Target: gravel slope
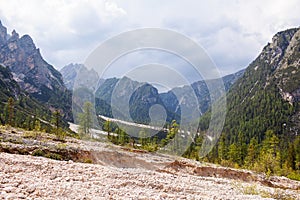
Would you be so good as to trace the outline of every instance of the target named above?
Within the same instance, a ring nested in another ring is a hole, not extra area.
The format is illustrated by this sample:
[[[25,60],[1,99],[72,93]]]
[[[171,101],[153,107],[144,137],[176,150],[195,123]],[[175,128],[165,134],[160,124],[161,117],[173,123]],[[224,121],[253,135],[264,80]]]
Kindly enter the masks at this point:
[[[140,168],[121,168],[92,164],[75,163],[71,161],[58,161],[45,158],[4,153],[0,153],[0,199],[262,199],[262,197],[255,195],[248,195],[242,194],[241,188],[250,187],[251,183],[236,182],[232,180],[228,179],[194,176],[187,174],[176,174],[166,173]]]
[[[31,136],[34,133],[14,128],[1,128],[0,133],[0,199],[130,199],[261,199],[265,198],[290,199],[300,199],[300,183],[283,177],[268,177],[249,171],[232,169],[172,156],[146,152],[141,150],[117,146],[110,143],[85,141],[68,137],[64,143],[54,140],[53,136],[42,132],[37,138]],[[41,157],[32,156],[38,149],[58,154],[65,160],[70,157],[73,161],[59,161]],[[91,160],[94,164],[79,163]]]

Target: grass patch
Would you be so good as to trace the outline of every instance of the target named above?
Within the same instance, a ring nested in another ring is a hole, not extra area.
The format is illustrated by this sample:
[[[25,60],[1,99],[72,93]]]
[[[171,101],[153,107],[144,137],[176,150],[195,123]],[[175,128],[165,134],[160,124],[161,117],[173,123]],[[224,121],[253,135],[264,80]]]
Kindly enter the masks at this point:
[[[24,135],[23,133],[23,138],[31,138],[36,139],[41,137],[41,132],[35,131],[25,131]]]
[[[32,156],[38,156],[45,157],[45,153],[46,154],[43,150],[39,149],[37,149],[33,151]]]
[[[86,160],[85,158],[83,162],[86,163],[92,164],[94,162],[90,159],[88,157]]]
[[[62,156],[61,155],[56,153],[46,152],[44,150],[39,149],[35,150],[32,154],[34,156],[36,156],[48,158],[58,160],[62,160]]]
[[[290,173],[286,176],[289,178],[293,180],[295,180],[300,181],[300,172],[298,171],[296,172],[294,171]]]
[[[233,187],[235,188],[243,194],[246,195],[257,195],[262,197],[263,198],[270,198],[284,200],[294,200],[296,197],[294,195],[285,193],[285,191],[280,189],[275,189],[274,192],[272,192],[261,189],[258,188],[257,185],[252,185],[244,186],[240,183],[235,183],[237,182],[233,183]]]
[[[66,149],[67,148],[67,144],[65,143],[60,143],[56,145],[56,148],[62,150]]]
[[[63,160],[61,155],[56,153],[46,153],[44,157],[56,160]]]

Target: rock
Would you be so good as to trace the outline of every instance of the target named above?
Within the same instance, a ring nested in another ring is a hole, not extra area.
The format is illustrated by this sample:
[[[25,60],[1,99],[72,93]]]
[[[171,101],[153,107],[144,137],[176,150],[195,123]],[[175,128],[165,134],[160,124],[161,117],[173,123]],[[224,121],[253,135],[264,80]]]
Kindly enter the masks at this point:
[[[70,160],[66,163],[71,164],[75,163],[71,160]]]
[[[30,186],[30,187],[26,189],[26,192],[30,194],[34,192],[36,189],[36,187],[34,186]]]
[[[7,193],[9,193],[15,190],[15,187],[9,186],[2,189],[2,190]]]

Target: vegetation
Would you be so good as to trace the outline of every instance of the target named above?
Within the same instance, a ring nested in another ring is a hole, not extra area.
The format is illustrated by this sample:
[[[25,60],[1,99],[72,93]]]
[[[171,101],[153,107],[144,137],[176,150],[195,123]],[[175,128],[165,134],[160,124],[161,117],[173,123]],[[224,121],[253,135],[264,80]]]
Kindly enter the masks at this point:
[[[281,68],[275,71],[274,66],[278,65],[280,60],[270,60],[268,53],[272,51],[268,45],[264,48],[264,51],[246,70],[243,77],[237,81],[229,91],[227,95],[227,113],[225,125],[221,136],[217,144],[205,159],[205,160],[227,166],[245,168],[265,173],[268,175],[283,175],[300,181],[300,167],[299,163],[300,159],[300,128],[299,124],[300,102],[298,101],[290,102],[283,99],[280,91],[292,92],[299,87],[299,69],[292,66],[285,68]],[[210,112],[207,112],[200,120],[199,131],[204,133],[209,126]],[[194,143],[188,151],[185,156],[195,159],[199,159],[197,152],[200,147]],[[278,34],[279,45],[282,49],[287,48],[288,42],[284,35]],[[297,60],[297,56],[289,57],[290,64]],[[201,142],[202,135],[195,139]],[[269,65],[272,61],[272,66]]]
[[[92,127],[93,123],[92,110],[92,103],[88,101],[84,103],[83,108],[83,112],[78,114],[79,124],[79,133],[82,135],[88,135],[92,136],[90,131]]]

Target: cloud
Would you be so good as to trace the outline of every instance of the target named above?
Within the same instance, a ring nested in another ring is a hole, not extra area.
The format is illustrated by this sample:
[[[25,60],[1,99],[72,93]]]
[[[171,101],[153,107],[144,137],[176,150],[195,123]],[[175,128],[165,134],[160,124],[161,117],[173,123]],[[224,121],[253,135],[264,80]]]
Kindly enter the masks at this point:
[[[205,1],[189,0],[184,1],[176,0],[153,0],[149,1],[143,0],[79,0],[75,1],[69,0],[50,0],[46,1],[32,0],[25,1],[19,0],[0,0],[0,18],[8,30],[16,29],[20,34],[30,34],[47,61],[59,69],[70,62],[83,62],[92,50],[105,40],[123,31],[146,27],[152,27],[165,28],[181,32],[202,45],[217,65],[223,74],[234,72],[241,68],[246,67],[257,55],[276,32],[293,27],[298,27],[300,23],[298,12],[300,8],[299,0],[284,1],[280,0],[251,1],[235,0],[224,1],[220,0]]]
[[[89,1],[84,0],[72,1],[69,0],[65,1],[56,0],[44,1],[35,0],[21,1],[16,0],[8,1],[0,0],[0,18],[5,26],[10,30],[15,29],[21,34],[28,34],[32,36],[37,46],[39,47],[46,60],[60,68],[67,64],[65,60],[73,60],[73,62],[83,62],[85,56],[111,32],[117,27],[122,27],[120,18],[127,14],[124,10],[111,1],[99,1],[95,0]],[[116,23],[117,19],[119,25],[115,27],[110,24]]]

